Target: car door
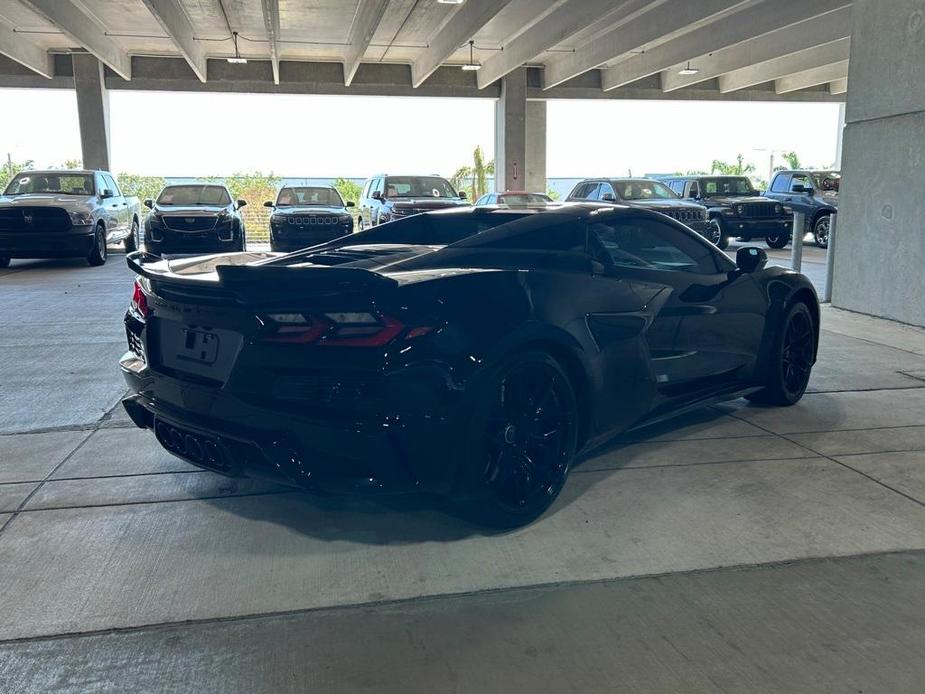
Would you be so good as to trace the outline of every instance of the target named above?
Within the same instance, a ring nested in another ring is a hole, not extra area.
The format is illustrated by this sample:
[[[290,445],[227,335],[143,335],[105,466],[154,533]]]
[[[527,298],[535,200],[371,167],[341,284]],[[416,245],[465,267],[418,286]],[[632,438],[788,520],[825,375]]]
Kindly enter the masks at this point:
[[[118,205],[114,198],[114,194],[102,173],[96,173],[94,176],[98,199],[99,200],[100,218],[105,225],[107,234],[119,231]],[[105,198],[107,191],[113,195]]]
[[[813,183],[812,179],[809,175],[801,173],[794,173],[791,177],[789,185],[789,194],[784,198],[784,202],[796,212],[802,212],[806,217],[808,222],[812,217],[815,210],[816,203],[813,192]],[[802,190],[794,190],[795,187],[802,187]]]
[[[735,265],[706,242],[690,233],[648,216],[621,216],[589,225],[589,243],[595,256],[605,267],[605,275],[637,283],[650,297],[647,302],[653,312],[646,333],[653,379],[660,393],[666,397],[683,399],[702,396],[705,392],[721,389],[749,377],[756,359],[764,327],[764,301],[751,275],[730,274]]]
[[[103,177],[107,186],[113,193],[113,198],[110,199],[110,208],[115,209],[116,215],[117,230],[121,233],[127,232],[130,227],[130,222],[128,206],[126,201],[118,185],[112,176],[104,172]],[[115,207],[111,208],[114,203]]]

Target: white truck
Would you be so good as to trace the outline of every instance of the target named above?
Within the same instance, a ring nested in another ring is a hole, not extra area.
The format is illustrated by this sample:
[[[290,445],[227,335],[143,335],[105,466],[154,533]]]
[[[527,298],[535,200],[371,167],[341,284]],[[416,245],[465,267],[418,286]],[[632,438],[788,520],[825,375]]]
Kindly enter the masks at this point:
[[[140,204],[137,197],[124,196],[111,172],[98,170],[21,171],[9,183],[0,197],[0,268],[9,265],[11,258],[45,258],[84,257],[90,265],[102,265],[107,261],[107,244],[123,243],[127,251],[136,250],[140,217]]]

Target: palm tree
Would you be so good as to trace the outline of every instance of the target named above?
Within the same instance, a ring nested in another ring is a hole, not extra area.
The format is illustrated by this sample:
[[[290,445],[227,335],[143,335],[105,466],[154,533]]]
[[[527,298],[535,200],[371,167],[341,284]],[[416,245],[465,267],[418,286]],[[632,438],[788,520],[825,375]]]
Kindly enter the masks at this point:
[[[711,167],[711,174],[732,175],[749,175],[755,172],[755,167],[752,163],[745,164],[744,157],[740,152],[737,156],[735,163],[730,163],[719,160],[713,160]]]
[[[485,162],[483,152],[480,146],[476,146],[473,152],[473,160],[471,165],[465,165],[458,168],[451,177],[450,181],[457,190],[465,190],[471,199],[475,200],[482,196],[488,189],[487,181],[489,176],[494,175],[495,171],[494,161]]]

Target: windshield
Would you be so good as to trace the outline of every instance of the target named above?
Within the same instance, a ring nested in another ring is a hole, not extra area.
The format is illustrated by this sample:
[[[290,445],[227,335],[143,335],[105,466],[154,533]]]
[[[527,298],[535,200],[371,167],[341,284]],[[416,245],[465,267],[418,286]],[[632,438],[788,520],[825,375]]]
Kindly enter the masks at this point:
[[[741,195],[754,195],[755,191],[749,179],[745,177],[723,177],[721,178],[709,178],[701,180],[702,188],[702,194],[707,196],[722,195],[734,196]]]
[[[390,177],[386,178],[384,196],[388,198],[426,197],[440,197],[455,198],[459,196],[445,179],[438,177],[414,176],[412,177]]]
[[[228,192],[223,186],[211,185],[181,185],[164,187],[157,200],[157,204],[164,206],[224,206],[230,204],[231,200]]]
[[[278,207],[302,205],[318,205],[344,207],[344,203],[339,193],[335,189],[328,187],[284,187],[279,192],[276,205]]]
[[[93,174],[78,174],[47,172],[42,173],[32,173],[18,176],[9,183],[5,191],[5,195],[15,195],[49,193],[73,195],[94,195]]]
[[[650,180],[634,180],[632,181],[614,181],[613,184],[618,197],[624,200],[634,201],[637,200],[671,200],[678,199],[678,196],[666,186],[658,181]]]
[[[498,203],[512,206],[533,205],[537,204],[542,205],[552,200],[546,195],[533,193],[508,193],[498,196]]]
[[[825,192],[839,192],[841,175],[839,172],[830,171],[826,172],[816,172],[811,174],[814,182],[814,186],[819,190]]]

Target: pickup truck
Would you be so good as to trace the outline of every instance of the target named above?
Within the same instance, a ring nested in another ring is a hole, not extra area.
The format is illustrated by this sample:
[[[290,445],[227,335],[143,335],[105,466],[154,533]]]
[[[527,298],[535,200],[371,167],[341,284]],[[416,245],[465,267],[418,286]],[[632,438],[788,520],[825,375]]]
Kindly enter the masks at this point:
[[[83,257],[92,266],[105,264],[107,256],[107,244],[123,243],[127,251],[134,251],[137,245],[140,216],[139,198],[124,196],[111,173],[98,170],[21,171],[10,182],[0,197],[0,267],[8,266],[11,258],[48,258]]]
[[[815,244],[819,247],[827,249],[828,245],[831,214],[837,213],[841,175],[838,171],[783,170],[776,173],[765,196],[779,201],[796,212],[802,212],[805,216],[805,232],[813,234]]]

